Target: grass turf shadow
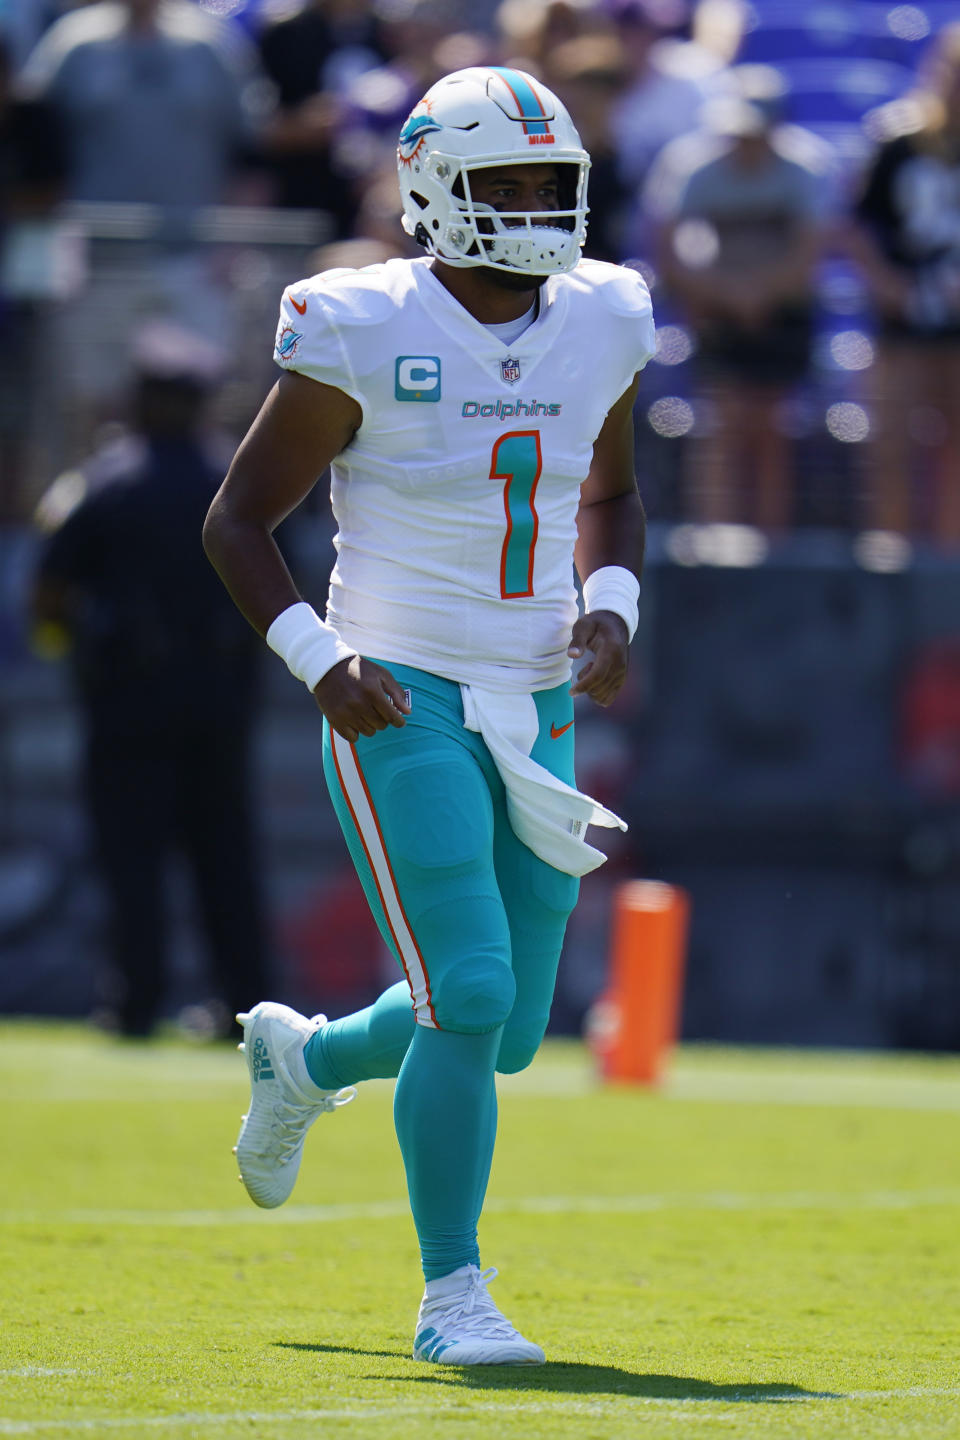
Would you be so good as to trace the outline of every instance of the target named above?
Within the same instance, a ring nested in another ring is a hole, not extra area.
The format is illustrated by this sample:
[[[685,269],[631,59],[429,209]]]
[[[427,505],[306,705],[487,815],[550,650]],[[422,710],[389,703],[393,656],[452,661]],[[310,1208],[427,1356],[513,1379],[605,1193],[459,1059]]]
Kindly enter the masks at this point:
[[[418,1373],[379,1374],[368,1378],[418,1384],[459,1384],[472,1389],[500,1390],[522,1388],[526,1390],[587,1395],[619,1395],[651,1399],[710,1402],[783,1404],[814,1400],[837,1400],[846,1398],[840,1393],[812,1391],[789,1383],[756,1383],[747,1381],[720,1384],[688,1376],[634,1372],[617,1367],[567,1362],[548,1362],[541,1366],[432,1366],[420,1372],[420,1362],[409,1362],[418,1366]],[[361,1347],[276,1341],[276,1347],[320,1354],[338,1354],[410,1361],[408,1353],[398,1350],[375,1350]]]

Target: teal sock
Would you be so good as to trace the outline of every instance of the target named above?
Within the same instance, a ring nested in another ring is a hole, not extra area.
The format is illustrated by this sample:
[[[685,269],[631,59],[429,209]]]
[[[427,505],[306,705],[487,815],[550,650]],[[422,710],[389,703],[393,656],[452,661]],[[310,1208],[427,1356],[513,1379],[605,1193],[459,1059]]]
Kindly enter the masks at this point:
[[[484,1034],[463,1034],[417,1026],[402,1066],[395,1091],[394,1118],[406,1172],[410,1199],[426,1280],[437,1279],[466,1264],[480,1265],[477,1231],[492,1160],[496,1128],[495,1066],[503,1027]]]
[[[397,1076],[416,1027],[408,984],[402,980],[384,992],[372,1006],[328,1024],[311,1036],[304,1049],[304,1060],[311,1079],[322,1089],[335,1090],[372,1078],[393,1078]]]

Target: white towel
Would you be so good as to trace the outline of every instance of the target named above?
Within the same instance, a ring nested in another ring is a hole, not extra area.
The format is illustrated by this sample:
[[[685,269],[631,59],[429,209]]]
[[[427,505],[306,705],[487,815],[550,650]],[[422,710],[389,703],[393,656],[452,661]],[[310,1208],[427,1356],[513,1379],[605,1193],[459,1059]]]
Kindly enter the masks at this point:
[[[586,825],[593,824],[627,831],[626,822],[598,802],[567,785],[529,757],[540,727],[533,695],[496,692],[461,683],[465,728],[480,734],[489,750],[506,789],[508,817],[516,836],[546,863],[568,874],[582,876],[601,866],[607,856],[585,842]]]

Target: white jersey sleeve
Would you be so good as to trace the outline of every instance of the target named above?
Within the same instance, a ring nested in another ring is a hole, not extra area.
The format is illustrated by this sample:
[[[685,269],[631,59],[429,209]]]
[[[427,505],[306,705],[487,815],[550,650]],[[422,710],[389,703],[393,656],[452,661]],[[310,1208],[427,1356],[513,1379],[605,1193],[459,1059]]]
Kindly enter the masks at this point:
[[[604,346],[622,360],[620,395],[624,392],[655,353],[656,343],[651,297],[647,285],[638,271],[626,266],[618,266],[584,259],[571,278],[588,286],[594,304],[601,307],[604,313],[598,319],[598,333],[602,335]]]
[[[340,390],[358,402],[366,415],[366,402],[354,372],[348,348],[345,344],[337,308],[324,293],[325,284],[351,271],[333,270],[288,286],[282,297],[274,351],[274,360],[283,370],[294,371]]]

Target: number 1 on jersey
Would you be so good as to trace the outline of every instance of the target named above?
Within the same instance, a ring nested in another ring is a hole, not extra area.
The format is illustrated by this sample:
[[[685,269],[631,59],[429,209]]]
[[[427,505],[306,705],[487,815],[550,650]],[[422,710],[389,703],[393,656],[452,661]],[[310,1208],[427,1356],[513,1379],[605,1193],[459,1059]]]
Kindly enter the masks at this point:
[[[540,431],[507,432],[497,440],[492,451],[490,478],[504,481],[504,507],[506,519],[506,531],[502,549],[500,571],[500,592],[503,599],[533,596],[534,551],[538,532],[539,521],[534,502],[542,467]]]

